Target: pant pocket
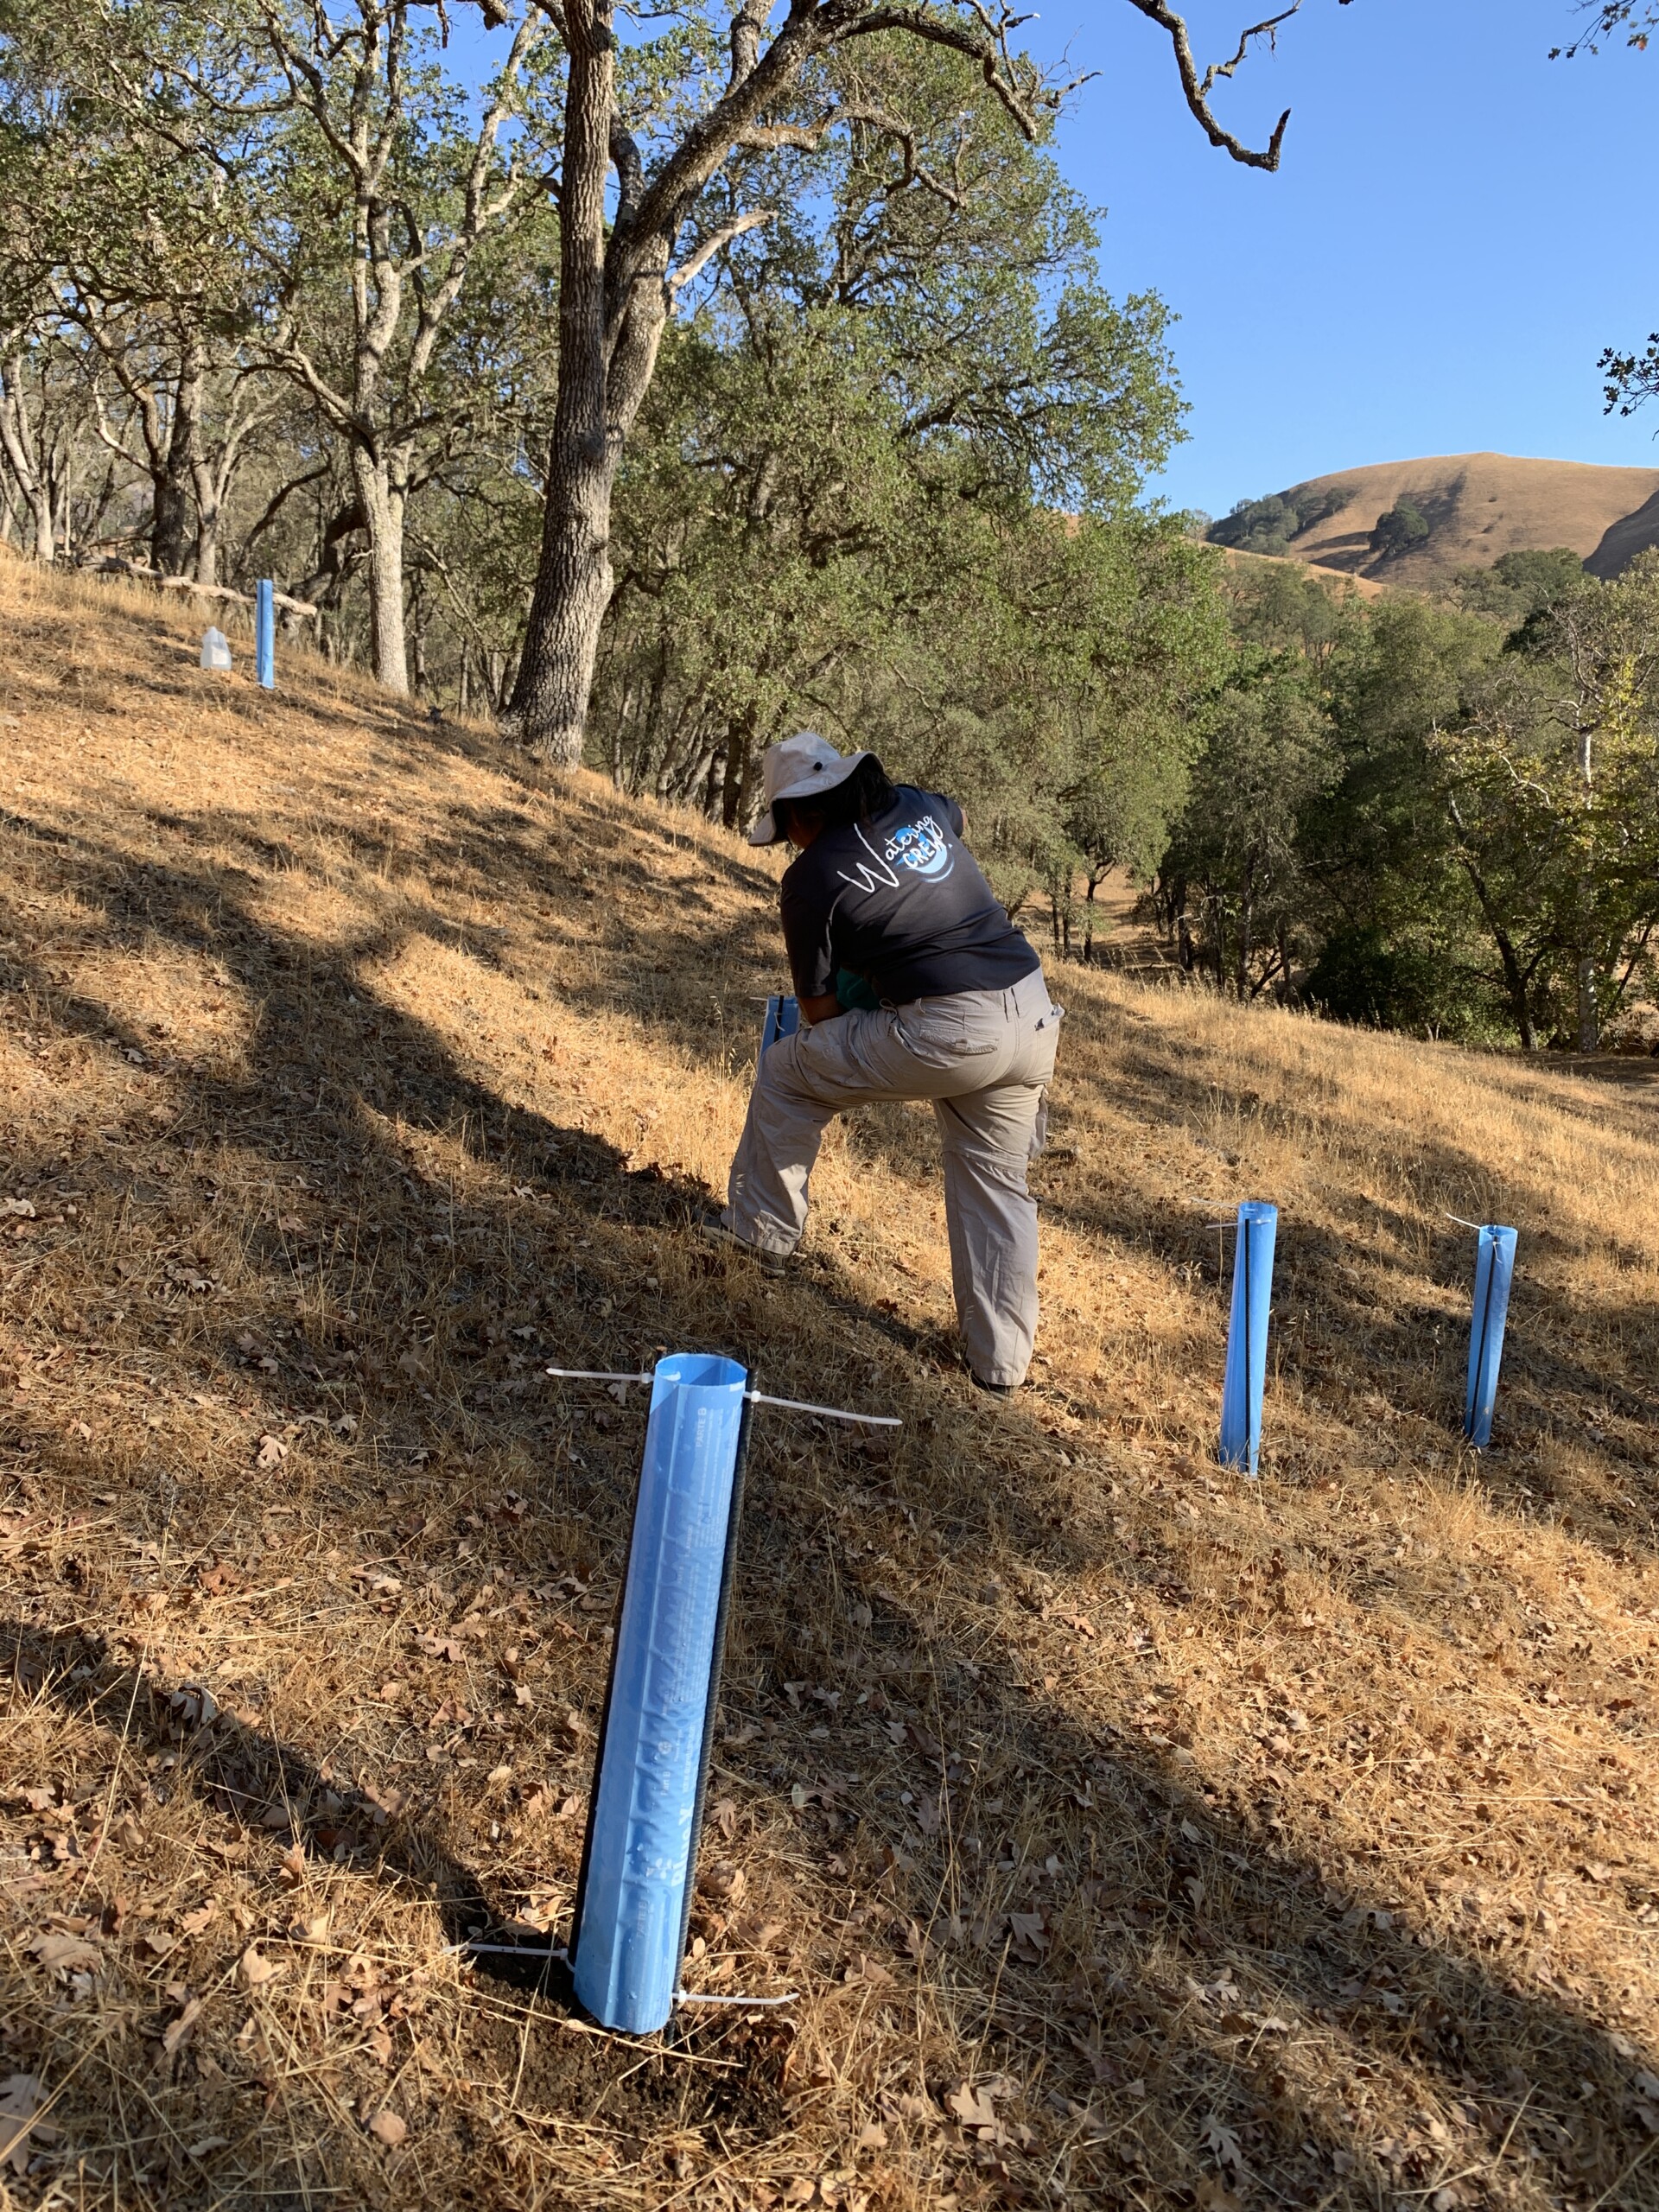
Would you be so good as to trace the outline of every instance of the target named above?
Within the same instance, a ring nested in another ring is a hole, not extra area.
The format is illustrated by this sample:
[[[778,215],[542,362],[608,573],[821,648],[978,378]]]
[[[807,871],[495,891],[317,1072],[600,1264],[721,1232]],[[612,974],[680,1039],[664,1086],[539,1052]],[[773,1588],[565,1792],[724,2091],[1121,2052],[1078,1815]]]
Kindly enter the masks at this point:
[[[920,1001],[899,1011],[899,1026],[902,1042],[915,1058],[930,1066],[951,1066],[995,1054],[1003,1040],[999,1032],[1005,1025],[984,1019],[970,1019],[969,1010],[957,1000]]]
[[[1040,1093],[1028,1147],[1028,1159],[1033,1162],[1040,1156],[1046,1146],[1048,1132],[1048,1092],[1046,1086]]]

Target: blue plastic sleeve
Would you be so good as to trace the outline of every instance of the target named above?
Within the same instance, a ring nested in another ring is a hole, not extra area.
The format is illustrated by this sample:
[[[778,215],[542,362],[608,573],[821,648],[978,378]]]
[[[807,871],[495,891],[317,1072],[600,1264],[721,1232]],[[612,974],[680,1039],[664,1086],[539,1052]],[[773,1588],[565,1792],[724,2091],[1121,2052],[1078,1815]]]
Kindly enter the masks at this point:
[[[258,581],[256,595],[256,652],[257,680],[262,688],[274,689],[274,596],[271,579]]]
[[[768,998],[760,1050],[762,1054],[775,1042],[797,1033],[800,1026],[798,1001],[792,996],[774,995]]]
[[[1465,1434],[1481,1449],[1490,1446],[1517,1243],[1517,1230],[1508,1226],[1489,1225],[1479,1230],[1472,1307],[1471,1341],[1465,1394]]]
[[[1272,1275],[1278,1215],[1276,1205],[1250,1201],[1239,1206],[1232,1299],[1224,1382],[1219,1457],[1224,1464],[1246,1468],[1253,1478],[1258,1474],[1271,1300]]]
[[[580,1924],[575,1931],[574,1981],[577,1999],[602,2025],[631,2034],[652,2034],[667,2023],[677,1985],[697,1790],[747,1373],[735,1361],[683,1353],[658,1363],[614,1656],[608,1712],[598,1764]]]

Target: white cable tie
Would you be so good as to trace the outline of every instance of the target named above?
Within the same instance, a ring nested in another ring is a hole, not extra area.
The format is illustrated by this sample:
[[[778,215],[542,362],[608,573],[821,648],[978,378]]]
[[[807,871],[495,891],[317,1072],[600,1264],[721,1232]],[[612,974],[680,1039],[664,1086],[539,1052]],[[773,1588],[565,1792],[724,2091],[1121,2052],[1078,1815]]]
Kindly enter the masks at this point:
[[[1485,1224],[1479,1224],[1470,1222],[1447,1212],[1444,1217],[1457,1224],[1473,1230],[1478,1234],[1484,1233]]]
[[[748,1997],[728,1993],[690,1993],[681,1989],[674,1992],[674,2002],[684,2004],[753,2007],[777,2007],[797,2000],[799,1993],[792,1991],[780,1995],[757,1997]]]
[[[748,1402],[865,1426],[902,1427],[903,1421],[898,1417],[865,1414],[803,1402],[790,1401],[752,1390],[743,1393]],[[563,1379],[593,1380],[606,1382],[650,1384],[656,1381],[653,1374],[599,1370],[575,1370],[550,1367],[543,1370],[548,1376]]]
[[[821,1405],[785,1400],[753,1390],[743,1394],[750,1402],[790,1410],[860,1425],[902,1427],[903,1422],[899,1417],[870,1415],[828,1408]]]
[[[574,1370],[549,1366],[544,1371],[547,1376],[564,1379],[595,1380],[602,1382],[646,1384],[654,1382],[654,1376],[650,1373],[599,1370]]]

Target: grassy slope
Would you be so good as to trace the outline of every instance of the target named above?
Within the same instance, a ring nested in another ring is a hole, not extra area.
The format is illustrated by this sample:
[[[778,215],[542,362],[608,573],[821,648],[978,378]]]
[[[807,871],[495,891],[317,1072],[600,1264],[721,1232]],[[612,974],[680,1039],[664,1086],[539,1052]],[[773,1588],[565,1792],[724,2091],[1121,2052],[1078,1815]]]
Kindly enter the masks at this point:
[[[1036,1392],[1004,1414],[975,1403],[954,1363],[931,1128],[908,1110],[861,1115],[831,1135],[806,1266],[781,1287],[698,1248],[683,1219],[724,1174],[776,942],[765,868],[696,821],[621,803],[594,779],[544,786],[480,735],[429,728],[355,682],[289,658],[277,696],[196,672],[186,618],[149,600],[45,581],[0,566],[0,1150],[11,1208],[0,1250],[0,1530],[8,1702],[0,1723],[0,2064],[56,2099],[9,2187],[27,2205],[994,2203],[1621,2206],[1659,2204],[1654,1820],[1654,1327],[1659,1183],[1651,1094],[1065,972],[1070,1013],[1045,1194],[1046,1319]],[[693,1986],[804,1993],[790,2012],[688,2014],[685,2041],[645,2050],[597,2037],[442,1948],[487,1917],[559,1926],[570,1888],[640,1426],[638,1408],[548,1382],[545,1363],[633,1366],[663,1345],[732,1347],[776,1390],[902,1413],[897,1448],[769,1416],[754,1467]],[[1224,1319],[1211,1221],[1255,1192],[1284,1208],[1267,1467],[1255,1489],[1211,1463]],[[1471,1241],[1444,1214],[1518,1221],[1525,1242],[1497,1452],[1477,1464],[1454,1436]]]

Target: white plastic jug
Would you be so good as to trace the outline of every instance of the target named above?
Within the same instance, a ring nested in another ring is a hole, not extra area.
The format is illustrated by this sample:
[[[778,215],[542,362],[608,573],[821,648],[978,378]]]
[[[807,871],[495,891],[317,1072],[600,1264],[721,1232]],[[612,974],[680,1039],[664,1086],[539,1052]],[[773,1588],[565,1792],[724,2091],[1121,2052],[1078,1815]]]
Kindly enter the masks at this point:
[[[204,670],[217,671],[231,671],[232,664],[232,654],[228,639],[215,626],[210,626],[201,636],[200,666]]]

